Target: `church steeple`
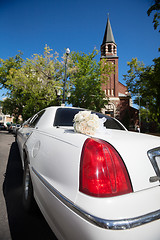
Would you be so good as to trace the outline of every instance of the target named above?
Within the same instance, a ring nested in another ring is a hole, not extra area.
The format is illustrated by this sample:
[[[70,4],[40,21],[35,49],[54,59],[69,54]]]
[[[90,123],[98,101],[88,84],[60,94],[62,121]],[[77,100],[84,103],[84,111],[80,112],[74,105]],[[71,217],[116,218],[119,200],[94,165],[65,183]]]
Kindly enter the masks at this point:
[[[112,56],[117,56],[117,46],[115,42],[111,26],[109,18],[109,17],[108,15],[107,23],[104,35],[103,40],[101,47],[101,56],[102,58]]]
[[[102,66],[108,65],[113,66],[113,71],[110,72],[110,74],[106,74],[106,76],[104,72],[101,73],[103,78],[102,84],[101,86],[103,91],[104,91],[106,98],[108,102],[102,110],[103,113],[116,117],[122,122],[126,122],[126,117],[127,119],[129,115],[130,117],[130,124],[132,123],[131,120],[134,121],[133,119],[138,119],[136,118],[136,114],[133,109],[134,108],[130,108],[130,98],[127,93],[128,91],[126,86],[119,82],[118,77],[118,64],[117,47],[113,34],[109,18],[109,15],[107,21],[107,22],[103,39],[101,47],[101,62]]]
[[[104,59],[104,61],[110,63],[114,68],[114,70],[107,79],[106,83],[103,83],[102,86],[102,90],[104,90],[106,94],[107,97],[113,97],[117,98],[118,96],[118,61],[117,50],[117,46],[115,42],[111,26],[109,18],[109,15],[108,17],[106,27],[104,35],[103,40],[101,47],[101,60]]]
[[[109,18],[109,17],[108,15],[107,23],[104,36],[102,45],[106,43],[115,43],[115,42],[112,30]]]

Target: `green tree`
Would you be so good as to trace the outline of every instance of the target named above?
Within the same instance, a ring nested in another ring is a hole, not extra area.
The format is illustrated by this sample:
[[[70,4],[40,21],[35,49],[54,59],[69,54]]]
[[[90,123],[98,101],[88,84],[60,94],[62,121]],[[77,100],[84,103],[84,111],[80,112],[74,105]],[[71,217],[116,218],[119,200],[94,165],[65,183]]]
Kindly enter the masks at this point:
[[[51,50],[47,45],[44,50],[44,54],[42,55],[34,54],[31,59],[26,59],[20,67],[11,66],[7,72],[6,70],[6,78],[2,82],[5,87],[9,89],[7,102],[3,103],[8,106],[8,112],[10,104],[7,104],[10,98],[10,102],[14,102],[14,106],[15,110],[13,113],[18,112],[25,119],[29,117],[35,113],[43,108],[52,105],[56,105],[57,97],[56,93],[57,89],[62,87],[62,76],[63,68],[62,63],[58,61],[58,53],[51,54]],[[7,60],[3,62],[2,67],[6,65]],[[12,111],[12,107],[10,110]]]
[[[149,8],[147,12],[148,16],[150,16],[150,14],[154,11],[155,12],[154,15],[153,19],[154,29],[157,29],[158,25],[159,27],[160,15],[160,11],[159,13],[160,9],[160,0],[154,0],[154,4]],[[160,33],[160,30],[159,31]]]
[[[135,98],[134,102],[138,104],[140,100],[140,106],[146,108],[146,104],[148,111],[150,120],[155,121],[159,126],[160,120],[160,80],[159,82],[160,76],[160,58],[154,59],[153,61],[154,65],[145,67],[143,63],[138,61],[137,58],[133,58],[131,62],[128,62],[128,65],[130,68],[127,75],[124,75],[124,79],[126,82],[129,90]]]
[[[8,79],[8,77],[10,74],[10,70],[14,69],[17,70],[21,68],[24,61],[22,58],[22,53],[20,52],[14,57],[8,57],[10,58],[5,60],[1,59],[0,60],[0,89],[5,88],[9,90],[10,90],[10,86],[7,84],[6,83]]]
[[[108,65],[102,67],[102,62],[97,63],[95,59],[95,58],[98,53],[98,51],[94,49],[92,53],[86,54],[84,53],[74,52],[71,54],[71,58],[73,62],[73,64],[75,68],[74,74],[71,74],[70,77],[71,88],[70,89],[71,95],[69,99],[69,103],[72,103],[73,105],[74,106],[91,109],[96,111],[100,111],[104,106],[107,102],[105,98],[104,92],[103,92],[101,87],[102,85],[102,81],[104,81],[104,76],[102,80],[101,75],[102,69],[104,73],[105,71],[108,66]]]
[[[3,105],[4,112],[14,114],[15,118],[19,118],[17,117],[22,114],[23,120],[27,119],[38,111],[48,106],[60,104],[64,85],[64,77],[66,56],[65,53],[60,62],[58,53],[52,54],[52,50],[46,45],[43,55],[34,54],[31,59],[22,60],[21,55],[16,55],[16,57],[5,60],[1,60],[0,69],[0,81],[1,87],[8,89],[8,96],[6,100],[4,100]],[[66,102],[70,103],[74,106],[76,106],[93,109],[99,112],[106,102],[105,96],[101,86],[102,82],[108,79],[112,66],[102,61],[99,63],[96,62],[95,58],[98,53],[96,49],[90,54],[71,52],[67,62],[67,73],[66,92],[71,92],[71,96],[68,100],[66,96]],[[61,96],[59,99],[57,93],[61,90]]]
[[[19,104],[17,100],[18,99],[10,98],[6,98],[5,100],[1,102],[3,109],[3,113],[6,114],[14,115],[14,119],[16,123],[19,121],[19,116],[21,115],[23,108],[20,101],[19,100]],[[15,107],[16,105],[16,109]]]
[[[160,20],[160,0],[154,0],[154,4],[149,8],[147,12],[147,13],[149,17],[151,13],[154,12],[153,23],[153,24],[155,31],[158,27],[160,23],[159,24]],[[158,50],[160,51],[160,47]],[[160,33],[160,28],[159,31]]]
[[[124,80],[125,80],[128,87],[128,90],[134,95],[138,95],[136,94],[140,93],[141,87],[141,82],[140,75],[144,72],[145,66],[144,68],[144,63],[137,60],[139,59],[136,58],[132,58],[131,62],[127,62],[128,67],[130,68],[127,73],[129,74],[124,75]]]

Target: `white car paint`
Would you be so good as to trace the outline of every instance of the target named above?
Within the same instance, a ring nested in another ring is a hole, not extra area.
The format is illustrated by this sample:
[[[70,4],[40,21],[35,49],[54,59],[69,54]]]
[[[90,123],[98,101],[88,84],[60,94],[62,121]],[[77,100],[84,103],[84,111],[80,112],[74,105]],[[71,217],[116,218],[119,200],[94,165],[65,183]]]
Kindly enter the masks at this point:
[[[147,155],[148,150],[158,147],[160,147],[160,138],[132,132],[109,129],[103,134],[99,133],[91,137],[105,140],[111,144],[119,153],[124,161],[130,177],[133,189],[132,193],[126,194],[119,196],[104,198],[92,197],[82,193],[79,190],[79,177],[81,153],[84,142],[89,136],[83,134],[75,133],[73,127],[57,127],[53,126],[54,116],[57,110],[56,106],[48,108],[34,128],[22,128],[18,131],[17,140],[22,160],[23,161],[24,156],[23,152],[25,151],[27,155],[34,192],[34,196],[41,210],[50,226],[55,233],[58,239],[73,240],[71,239],[104,240],[109,239],[113,240],[121,239],[125,240],[138,238],[144,240],[158,240],[160,237],[160,190],[159,181],[150,182],[150,178],[156,175],[152,165]],[[141,218],[146,219],[147,223],[137,226],[130,225],[130,220],[141,221]],[[117,230],[114,226],[119,220],[121,225],[125,222],[126,229]],[[150,222],[149,214],[155,215],[155,219]],[[106,225],[107,220],[113,221],[113,226]],[[105,224],[102,226],[103,219]],[[100,226],[96,223],[101,222]]]

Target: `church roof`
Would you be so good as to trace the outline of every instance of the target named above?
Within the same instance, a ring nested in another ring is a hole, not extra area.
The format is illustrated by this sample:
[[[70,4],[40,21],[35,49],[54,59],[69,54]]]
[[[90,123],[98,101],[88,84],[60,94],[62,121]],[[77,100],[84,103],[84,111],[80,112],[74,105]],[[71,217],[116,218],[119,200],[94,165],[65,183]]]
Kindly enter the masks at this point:
[[[115,42],[112,30],[109,18],[109,17],[108,15],[107,23],[104,36],[103,40],[102,45],[106,43],[115,43]]]

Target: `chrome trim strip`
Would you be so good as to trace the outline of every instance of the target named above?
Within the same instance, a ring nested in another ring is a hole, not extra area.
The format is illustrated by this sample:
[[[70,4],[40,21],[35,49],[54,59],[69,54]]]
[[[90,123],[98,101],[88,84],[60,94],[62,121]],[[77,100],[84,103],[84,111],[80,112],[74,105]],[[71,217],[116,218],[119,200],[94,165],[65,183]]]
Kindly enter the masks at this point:
[[[159,178],[160,176],[160,171],[157,160],[156,161],[156,157],[160,157],[160,147],[158,147],[153,149],[152,149],[147,152],[149,158],[156,173]]]
[[[116,220],[112,220],[99,218],[90,214],[85,211],[81,209],[68,199],[65,197],[52,186],[32,167],[32,170],[45,186],[62,202],[73,211],[80,216],[89,222],[97,226],[105,229],[116,230],[122,230],[134,228],[151,222],[156,220],[160,219],[160,210],[155,211],[144,215],[133,218],[124,219]]]

